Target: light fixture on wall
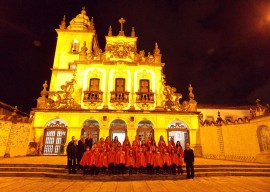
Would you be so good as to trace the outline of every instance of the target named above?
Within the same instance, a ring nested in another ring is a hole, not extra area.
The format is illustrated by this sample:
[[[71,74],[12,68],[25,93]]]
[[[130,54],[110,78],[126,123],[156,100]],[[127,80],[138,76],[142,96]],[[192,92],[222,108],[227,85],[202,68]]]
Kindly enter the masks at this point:
[[[74,70],[77,68],[77,64],[73,63],[70,63],[69,65],[69,69]]]

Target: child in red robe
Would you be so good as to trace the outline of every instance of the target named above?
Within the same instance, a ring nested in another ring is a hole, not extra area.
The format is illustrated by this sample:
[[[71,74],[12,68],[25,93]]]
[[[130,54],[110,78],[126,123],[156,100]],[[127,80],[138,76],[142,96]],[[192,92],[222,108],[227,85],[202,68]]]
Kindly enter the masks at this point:
[[[163,161],[162,156],[158,148],[156,148],[156,150],[154,154],[154,166],[156,170],[156,174],[159,175],[160,173],[160,169],[163,165]]]
[[[123,147],[123,149],[126,153],[126,155],[129,151],[131,147],[131,142],[130,144],[129,138],[130,137],[126,136],[124,141],[123,142],[122,149]]]
[[[127,154],[126,161],[126,167],[127,167],[129,171],[129,175],[132,175],[133,168],[135,165],[135,158],[133,152],[133,150],[129,150],[129,153]]]
[[[171,155],[166,149],[165,147],[164,152],[162,155],[163,161],[163,168],[164,174],[169,174],[170,172],[171,160],[172,162],[171,157]]]
[[[81,167],[82,165],[83,171],[83,176],[87,174],[88,174],[89,169],[91,165],[90,166],[91,157],[91,153],[89,145],[88,147],[87,145],[86,150],[84,153],[80,162]]]
[[[182,147],[180,141],[177,141],[176,144],[176,152],[178,156],[178,161],[176,165],[177,167],[178,174],[183,174],[183,172],[182,168],[183,162],[184,152]]]
[[[101,173],[104,174],[106,173],[106,169],[108,168],[108,155],[106,149],[107,148],[103,148],[103,150],[100,154],[99,162],[99,166],[101,169]]]
[[[136,168],[139,169],[139,173],[143,173],[143,169],[146,167],[146,163],[145,156],[143,150],[143,149],[144,148],[140,147],[136,157]]]
[[[118,147],[118,151],[117,149],[115,157],[115,162],[118,172],[118,173],[123,175],[125,172],[125,165],[126,161],[125,163],[126,158],[125,151],[122,150],[122,147]]]
[[[147,173],[149,174],[153,174],[154,170],[153,171],[154,159],[154,154],[152,150],[151,151],[151,147],[148,147],[148,149],[146,153],[146,165]]]
[[[91,175],[96,174],[94,175],[98,175],[100,167],[99,166],[99,159],[100,153],[97,147],[93,150],[95,150],[92,155],[91,162],[92,167],[91,170]]]
[[[108,171],[109,175],[114,174],[115,170],[114,171],[115,167],[115,155],[116,157],[115,147],[114,149],[113,145],[108,153]]]
[[[163,136],[161,134],[160,139],[158,143],[158,147],[160,152],[163,153],[163,152],[166,147],[166,143]]]
[[[172,159],[171,170],[173,175],[177,174],[176,173],[176,167],[178,163],[179,159],[178,154],[174,151],[176,150],[172,149],[171,154]]]

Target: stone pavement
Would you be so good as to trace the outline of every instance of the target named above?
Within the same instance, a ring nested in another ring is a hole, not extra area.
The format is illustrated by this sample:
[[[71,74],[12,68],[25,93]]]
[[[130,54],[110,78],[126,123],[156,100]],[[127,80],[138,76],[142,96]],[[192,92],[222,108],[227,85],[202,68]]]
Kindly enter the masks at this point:
[[[3,192],[15,191],[32,192],[45,192],[49,191],[54,192],[138,192],[187,192],[260,192],[270,192],[270,177],[229,177],[212,177],[198,178],[186,180],[178,180],[174,181],[170,180],[140,181],[105,182],[85,181],[74,181],[61,179],[43,178],[28,178],[0,177],[0,191]]]

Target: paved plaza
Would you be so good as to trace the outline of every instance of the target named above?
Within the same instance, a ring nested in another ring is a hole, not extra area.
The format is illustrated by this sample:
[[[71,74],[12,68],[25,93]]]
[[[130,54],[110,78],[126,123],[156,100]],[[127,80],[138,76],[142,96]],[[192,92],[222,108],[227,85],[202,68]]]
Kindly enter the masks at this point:
[[[48,192],[46,191],[55,192],[103,192],[171,192],[219,192],[270,192],[270,177],[234,177],[229,176],[227,177],[208,177],[185,180],[178,180],[174,181],[170,180],[156,181],[134,181],[112,182],[79,181],[48,178],[14,178],[8,177],[0,178],[0,191],[3,192],[15,191],[30,192]]]
[[[242,176],[216,176],[214,177],[195,177],[194,179],[184,180],[151,180],[129,181],[96,181],[89,179],[76,180],[60,178],[36,177],[0,177],[0,192],[16,191],[29,192],[48,192],[46,191],[55,192],[59,192],[63,191],[68,192],[81,192],[85,191],[90,192],[136,192],[170,192],[168,191],[177,192],[270,192],[270,177]],[[4,158],[0,158],[0,164],[33,164],[66,165],[66,156],[39,156],[37,157],[26,157]],[[217,160],[206,159],[200,158],[196,158],[195,165],[241,165],[246,164],[257,165],[254,163],[246,163],[233,161]],[[195,176],[196,174],[196,168],[195,170]]]

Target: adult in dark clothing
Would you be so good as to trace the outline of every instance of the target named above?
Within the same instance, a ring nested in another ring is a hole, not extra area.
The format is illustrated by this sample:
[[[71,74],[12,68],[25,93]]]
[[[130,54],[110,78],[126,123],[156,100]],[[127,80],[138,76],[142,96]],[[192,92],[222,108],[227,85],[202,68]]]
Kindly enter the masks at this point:
[[[91,149],[92,148],[93,140],[90,134],[88,134],[88,136],[85,140],[85,142],[86,146],[87,146]]]
[[[86,149],[86,146],[84,136],[82,135],[80,140],[78,141],[77,154],[77,164],[78,170],[81,169],[80,162],[84,153]]]
[[[187,177],[188,179],[192,178],[193,180],[194,176],[194,153],[192,149],[190,149],[190,145],[188,142],[186,145],[186,149],[184,151],[184,161],[186,165]]]
[[[72,139],[68,144],[66,152],[67,150],[68,163],[68,167],[67,165],[69,172],[69,174],[74,173],[72,174],[76,173],[76,169],[75,171],[76,165],[76,153],[77,149],[76,148],[75,138],[76,137],[72,136]]]

